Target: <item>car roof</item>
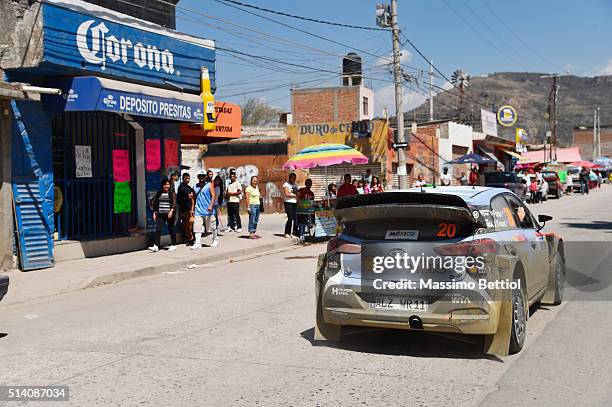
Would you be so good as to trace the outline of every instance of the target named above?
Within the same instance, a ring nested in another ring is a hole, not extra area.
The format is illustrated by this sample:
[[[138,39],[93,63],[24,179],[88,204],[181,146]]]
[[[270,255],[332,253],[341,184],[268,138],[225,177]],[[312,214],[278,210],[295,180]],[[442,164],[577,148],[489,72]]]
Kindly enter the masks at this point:
[[[417,192],[443,194],[455,195],[460,197],[469,205],[488,205],[493,197],[501,193],[513,193],[509,190],[504,188],[500,188],[476,186],[438,186],[436,187],[412,188],[401,190],[395,190],[392,192]]]

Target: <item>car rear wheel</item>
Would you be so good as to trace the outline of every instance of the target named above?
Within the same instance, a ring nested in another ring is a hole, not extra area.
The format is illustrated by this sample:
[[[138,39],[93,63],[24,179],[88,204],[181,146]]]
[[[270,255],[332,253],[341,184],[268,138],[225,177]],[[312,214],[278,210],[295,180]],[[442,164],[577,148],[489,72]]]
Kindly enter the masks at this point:
[[[509,349],[509,354],[514,354],[520,352],[524,344],[526,333],[528,309],[525,298],[525,294],[523,285],[521,280],[521,287],[513,290],[512,295],[512,325]],[[519,281],[516,278],[515,281]]]

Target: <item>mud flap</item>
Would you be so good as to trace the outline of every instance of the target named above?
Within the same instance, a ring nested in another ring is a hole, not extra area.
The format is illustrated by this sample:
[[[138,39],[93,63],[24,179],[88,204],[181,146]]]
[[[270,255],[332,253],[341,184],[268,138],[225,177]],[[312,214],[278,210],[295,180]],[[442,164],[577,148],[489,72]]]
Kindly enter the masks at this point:
[[[509,353],[510,340],[512,329],[512,307],[511,294],[509,290],[505,290],[501,302],[500,307],[498,327],[496,333],[492,335],[485,335],[484,348],[484,353],[499,356],[507,356]]]
[[[546,290],[544,295],[541,301],[543,304],[552,305],[555,303],[556,287],[556,263],[558,260],[559,253],[557,252],[549,268],[548,278]]]
[[[340,341],[342,334],[342,326],[327,324],[324,320],[323,315],[322,296],[321,292],[322,288],[324,272],[323,268],[325,264],[325,254],[320,254],[318,259],[317,270],[315,276],[315,290],[316,312],[316,320],[314,330],[314,341],[333,341],[335,342]]]

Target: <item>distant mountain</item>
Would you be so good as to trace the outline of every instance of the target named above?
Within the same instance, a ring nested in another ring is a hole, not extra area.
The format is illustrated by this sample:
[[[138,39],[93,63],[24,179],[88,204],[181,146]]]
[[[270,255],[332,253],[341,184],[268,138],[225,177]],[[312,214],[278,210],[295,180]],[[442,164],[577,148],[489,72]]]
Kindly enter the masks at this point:
[[[472,121],[475,129],[480,130],[480,109],[487,107],[492,110],[506,104],[512,105],[518,111],[518,121],[516,126],[527,129],[530,136],[529,143],[541,143],[548,127],[547,111],[549,94],[552,87],[552,78],[539,78],[544,74],[534,73],[496,73],[485,77],[473,77],[465,91],[463,112],[462,117],[464,121]],[[561,76],[558,82],[560,86],[558,97],[558,120],[557,135],[560,145],[569,145],[572,141],[572,128],[579,126],[593,126],[593,110],[599,105],[602,126],[612,123],[612,76],[585,77],[573,76]],[[434,96],[434,119],[458,118],[459,92],[456,88]],[[429,104],[427,102],[405,115],[408,122],[413,121],[415,117],[420,121],[428,120]],[[514,139],[514,130],[500,127],[498,131],[503,138]]]

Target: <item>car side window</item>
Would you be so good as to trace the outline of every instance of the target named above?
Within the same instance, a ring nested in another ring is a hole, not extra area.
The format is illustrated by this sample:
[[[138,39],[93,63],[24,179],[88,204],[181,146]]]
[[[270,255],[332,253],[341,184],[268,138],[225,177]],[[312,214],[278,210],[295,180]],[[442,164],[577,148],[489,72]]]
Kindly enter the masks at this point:
[[[517,226],[522,229],[529,229],[534,228],[534,223],[533,218],[531,214],[522,201],[513,195],[507,194],[505,196],[508,202],[513,215],[514,215]]]
[[[516,219],[508,203],[502,194],[500,194],[491,199],[491,214],[494,224],[495,230],[509,230],[517,228],[517,224]]]

